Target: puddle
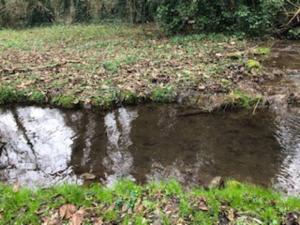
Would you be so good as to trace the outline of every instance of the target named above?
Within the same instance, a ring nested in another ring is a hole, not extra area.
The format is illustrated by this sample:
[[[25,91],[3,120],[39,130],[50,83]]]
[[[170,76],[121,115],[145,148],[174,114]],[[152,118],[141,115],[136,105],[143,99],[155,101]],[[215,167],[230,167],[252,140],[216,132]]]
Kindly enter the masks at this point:
[[[90,173],[96,175],[96,181],[111,184],[118,179],[127,178],[143,183],[155,180],[162,180],[174,178],[188,185],[205,183],[216,176],[223,176],[267,186],[272,186],[285,191],[291,194],[300,193],[300,114],[295,111],[284,118],[261,112],[253,116],[250,112],[203,114],[186,116],[187,111],[177,106],[163,106],[145,105],[140,107],[128,108],[121,108],[104,115],[99,112],[85,111],[64,111],[56,109],[32,107],[19,107],[0,110],[0,133],[2,145],[0,159],[0,179],[5,182],[12,183],[18,182],[23,185],[30,186],[48,186],[61,183],[82,183],[81,174]]]

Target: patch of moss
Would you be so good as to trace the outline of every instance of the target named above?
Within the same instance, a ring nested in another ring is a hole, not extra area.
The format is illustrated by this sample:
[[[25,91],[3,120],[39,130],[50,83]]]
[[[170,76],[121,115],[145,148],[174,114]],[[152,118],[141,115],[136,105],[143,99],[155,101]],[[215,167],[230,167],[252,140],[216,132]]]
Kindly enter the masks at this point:
[[[151,97],[150,97],[152,101],[160,103],[166,103],[173,102],[175,100],[176,96],[175,90],[173,86],[169,85],[165,85],[167,86],[159,86],[153,89],[152,94],[151,92]]]
[[[266,47],[259,47],[254,50],[254,54],[259,55],[266,55],[270,54],[271,50],[270,48]]]
[[[249,59],[246,64],[246,68],[250,71],[254,69],[256,70],[260,70],[262,67],[262,65],[258,61],[253,59]]]
[[[33,102],[34,103],[40,104],[45,103],[46,99],[46,95],[42,92],[38,91],[32,91],[29,95],[29,101]]]
[[[108,61],[104,63],[103,64],[104,69],[109,72],[112,73],[117,73],[121,64],[122,63],[118,60],[113,60],[115,61]]]
[[[51,103],[57,106],[69,109],[74,108],[76,104],[76,98],[74,96],[68,95],[59,95],[61,96],[57,96],[52,99]]]
[[[0,104],[14,103],[21,102],[25,101],[27,97],[26,92],[22,90],[18,90],[13,87],[9,86],[1,86],[0,89]]]
[[[135,104],[137,101],[138,100],[136,94],[130,91],[121,91],[120,94],[120,101],[125,104]]]

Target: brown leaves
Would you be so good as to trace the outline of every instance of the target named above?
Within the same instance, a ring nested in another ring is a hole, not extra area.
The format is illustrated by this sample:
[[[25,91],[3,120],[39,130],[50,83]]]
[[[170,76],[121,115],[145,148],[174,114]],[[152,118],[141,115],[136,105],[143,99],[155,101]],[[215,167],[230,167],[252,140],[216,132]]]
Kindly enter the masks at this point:
[[[70,204],[66,204],[66,205],[61,206],[59,210],[59,214],[61,219],[67,218],[65,219],[70,219],[72,216],[76,211],[76,207],[74,205]]]
[[[70,225],[81,225],[84,219],[85,214],[85,210],[81,208],[82,209],[79,209],[76,213],[72,215],[72,217],[70,221]]]
[[[82,208],[81,207],[78,211],[75,205],[69,204],[67,204],[62,206],[50,216],[43,219],[43,225],[60,225],[64,219],[69,220],[69,225],[82,225],[84,220],[85,214],[86,216],[86,211]]]
[[[198,201],[199,201],[198,204],[198,206],[199,210],[204,211],[208,211],[209,209],[207,203],[207,201],[205,197],[200,197]]]
[[[61,223],[59,218],[59,214],[57,212],[55,213],[49,217],[44,218],[43,221],[42,225],[60,225]]]

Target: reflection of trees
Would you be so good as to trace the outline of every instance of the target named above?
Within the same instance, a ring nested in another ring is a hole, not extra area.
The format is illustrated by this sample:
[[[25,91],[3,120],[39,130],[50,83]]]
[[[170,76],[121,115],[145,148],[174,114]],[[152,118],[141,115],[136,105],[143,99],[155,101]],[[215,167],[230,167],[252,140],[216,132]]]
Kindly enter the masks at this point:
[[[6,179],[10,182],[14,182],[18,180],[21,184],[29,185],[47,185],[52,183],[56,183],[60,181],[73,180],[76,178],[71,175],[71,171],[67,164],[70,159],[71,147],[73,132],[69,127],[65,126],[64,119],[59,110],[49,109],[44,109],[32,107],[21,108],[4,111],[0,111],[0,136],[2,142],[6,142],[5,149],[0,156],[0,164],[6,166],[0,173],[2,178]]]
[[[130,136],[132,123],[138,116],[137,112],[125,108],[121,108],[118,110],[113,112],[106,115],[104,120],[105,120],[106,131],[108,140],[107,147],[107,155],[103,160],[103,164],[109,174],[108,173],[107,181],[109,184],[113,183],[116,179],[121,178],[125,176],[128,177],[132,168],[133,160],[132,156],[128,150],[128,147],[132,145],[132,142]]]
[[[11,112],[18,128],[25,140],[28,147],[29,147],[34,158],[34,162],[35,166],[34,170],[40,170],[40,166],[38,164],[38,159],[34,149],[34,146],[27,134],[27,131],[20,119],[15,107],[12,110],[11,108]]]
[[[84,112],[77,112],[70,115],[66,113],[65,116],[66,124],[72,128],[76,134],[73,138],[72,150],[71,163],[73,169],[76,174],[82,174],[88,172],[92,173],[100,177],[104,177],[104,169],[102,164],[100,163],[104,157],[105,153],[105,148],[106,144],[103,117],[96,113],[88,112],[82,111]]]

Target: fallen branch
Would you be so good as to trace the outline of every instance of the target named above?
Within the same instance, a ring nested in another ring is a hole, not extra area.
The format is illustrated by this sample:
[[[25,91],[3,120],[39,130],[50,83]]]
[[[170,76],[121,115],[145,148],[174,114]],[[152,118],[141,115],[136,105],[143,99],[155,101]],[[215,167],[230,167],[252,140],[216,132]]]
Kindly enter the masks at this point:
[[[67,64],[76,63],[82,63],[79,61],[65,61],[63,62],[54,64],[45,66],[36,67],[22,68],[18,68],[10,69],[2,68],[0,71],[0,75],[11,75],[19,73],[26,73],[36,71],[40,71],[58,68],[63,66]]]

